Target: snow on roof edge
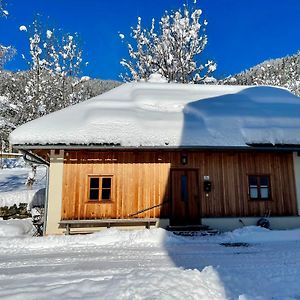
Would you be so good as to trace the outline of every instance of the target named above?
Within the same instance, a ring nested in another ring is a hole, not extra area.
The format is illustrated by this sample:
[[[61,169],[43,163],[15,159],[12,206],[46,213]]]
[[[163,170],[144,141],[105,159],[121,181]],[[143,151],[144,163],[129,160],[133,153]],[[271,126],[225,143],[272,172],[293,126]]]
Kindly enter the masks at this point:
[[[52,113],[22,125],[12,132],[10,138],[12,145],[68,145],[72,144],[79,145],[103,144],[118,145],[123,148],[156,147],[166,148],[173,147],[245,147],[252,141],[263,143],[291,144],[296,145],[300,144],[300,138],[294,140],[290,137],[285,142],[284,137],[287,131],[280,132],[281,140],[276,137],[277,127],[282,131],[285,119],[294,112],[290,109],[281,119],[273,112],[277,118],[277,122],[267,108],[280,104],[284,113],[284,101],[280,101],[281,97],[289,101],[285,102],[300,105],[299,98],[291,94],[286,88],[267,86],[198,85],[191,84],[130,82],[117,87],[107,92],[77,104]],[[252,126],[255,122],[262,123],[265,116],[252,114],[258,104],[263,111],[268,117],[269,125],[265,123],[256,128]],[[271,126],[272,140],[267,140],[266,136],[256,137],[257,133],[269,127]],[[300,124],[297,116],[297,122],[289,124],[285,128],[293,128],[294,133],[300,133]],[[228,132],[238,126],[242,132],[235,132],[230,137]],[[245,106],[250,105],[249,116],[245,115]],[[218,127],[216,123],[222,122],[227,128]],[[244,136],[246,131],[251,133],[251,138]],[[239,113],[230,112],[228,108],[239,111]],[[259,98],[263,97],[267,102]]]

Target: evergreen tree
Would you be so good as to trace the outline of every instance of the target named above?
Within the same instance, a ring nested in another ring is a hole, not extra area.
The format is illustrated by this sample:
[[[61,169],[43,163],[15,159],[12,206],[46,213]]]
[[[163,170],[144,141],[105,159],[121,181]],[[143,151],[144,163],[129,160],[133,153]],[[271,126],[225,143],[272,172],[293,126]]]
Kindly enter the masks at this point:
[[[245,71],[235,75],[231,76],[220,81],[220,84],[228,84],[251,85],[269,85],[285,87],[300,97],[300,52],[297,53],[293,55],[282,58],[270,60],[264,62]]]

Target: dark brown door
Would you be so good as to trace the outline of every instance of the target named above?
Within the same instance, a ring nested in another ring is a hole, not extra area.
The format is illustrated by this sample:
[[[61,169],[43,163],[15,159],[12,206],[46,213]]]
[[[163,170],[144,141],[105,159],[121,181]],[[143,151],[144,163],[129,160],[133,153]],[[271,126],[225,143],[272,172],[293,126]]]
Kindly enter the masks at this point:
[[[201,223],[200,212],[199,185],[198,187],[198,174],[197,170],[191,169],[187,170],[183,169],[177,169],[175,170],[171,170],[171,197],[172,201],[171,212],[171,217],[170,224],[174,226],[175,225],[196,225]]]

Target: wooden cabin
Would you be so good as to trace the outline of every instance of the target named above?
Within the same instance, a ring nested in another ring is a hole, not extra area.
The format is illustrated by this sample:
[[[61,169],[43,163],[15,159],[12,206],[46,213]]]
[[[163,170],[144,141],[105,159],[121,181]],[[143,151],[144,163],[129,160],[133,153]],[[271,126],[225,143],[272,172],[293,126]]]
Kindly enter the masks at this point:
[[[195,226],[206,225],[222,231],[256,223],[259,218],[268,216],[272,228],[291,228],[300,226],[300,156],[300,99],[284,89],[271,87],[222,86],[146,83],[128,83],[89,100],[25,124],[14,131],[10,138],[13,146],[35,159],[49,165],[49,176],[46,231],[48,235],[61,233],[64,226],[69,231],[71,227],[139,225],[152,226]]]

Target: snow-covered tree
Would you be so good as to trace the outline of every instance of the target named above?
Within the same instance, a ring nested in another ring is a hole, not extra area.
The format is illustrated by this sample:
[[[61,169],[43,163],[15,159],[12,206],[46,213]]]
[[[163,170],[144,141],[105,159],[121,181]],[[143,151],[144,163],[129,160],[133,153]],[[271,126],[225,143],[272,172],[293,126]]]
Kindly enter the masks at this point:
[[[28,86],[28,82],[30,81],[32,76],[31,71],[25,71],[11,72],[3,70],[0,73],[0,95],[6,95],[0,99],[0,139],[4,139],[6,148],[8,150],[8,136],[11,131],[18,126],[32,119],[32,114],[31,103],[27,98],[25,90]],[[71,83],[75,83],[79,82],[81,83],[74,87],[75,90],[80,89],[81,93],[79,101],[93,97],[113,88],[119,85],[119,82],[111,81],[105,81],[85,78],[79,79],[71,77],[67,77],[68,83],[66,85],[70,87]],[[54,111],[60,108],[55,98],[60,96],[58,90],[54,90],[52,95],[49,92],[49,97],[51,97],[47,103],[49,106],[53,104],[53,107],[46,107],[50,111]]]
[[[6,149],[8,149],[8,135],[15,128],[42,115],[49,113],[100,94],[118,85],[120,83],[111,81],[92,80],[87,76],[81,76],[81,68],[83,61],[78,34],[64,34],[62,30],[47,27],[41,23],[41,20],[35,20],[31,26],[20,26],[20,31],[28,36],[29,46],[29,52],[22,56],[28,64],[28,70],[24,71],[12,72],[0,69],[0,140],[4,140]]]
[[[14,125],[10,120],[11,115],[13,115],[16,107],[12,104],[10,102],[5,89],[0,89],[0,142],[1,150],[7,150],[8,146],[7,138],[10,131],[14,129]],[[2,75],[2,71],[4,64],[12,58],[16,52],[14,48],[10,46],[4,46],[0,44],[0,75]],[[5,8],[6,4],[3,0],[0,0],[0,17],[8,17],[8,12]],[[4,76],[0,76],[0,81],[6,82]]]
[[[38,117],[46,113],[45,105],[49,98],[51,91],[51,87],[52,83],[50,80],[51,74],[49,71],[49,66],[50,62],[45,59],[44,43],[42,39],[42,30],[41,23],[35,20],[32,27],[30,28],[32,32],[29,36],[29,47],[30,59],[27,60],[30,69],[28,73],[27,83],[26,83],[24,99],[24,107],[27,107],[26,116],[30,120]],[[24,25],[20,27],[20,31],[26,31],[27,33],[27,29]],[[24,59],[26,59],[24,55],[22,55]]]
[[[170,13],[166,12],[160,20],[157,27],[155,20],[153,18],[150,30],[142,28],[142,18],[138,18],[137,25],[132,31],[130,35],[134,44],[128,42],[129,59],[122,59],[121,64],[130,72],[122,76],[126,81],[133,80],[137,81],[142,80],[148,80],[151,74],[158,73],[170,82],[179,82],[186,83],[190,82],[197,83],[202,83],[206,77],[211,77],[211,75],[216,69],[216,63],[211,60],[205,62],[201,62],[201,56],[207,44],[207,40],[206,29],[207,21],[202,19],[202,10],[194,8],[192,9],[185,5],[183,9],[179,9]],[[124,34],[119,34],[120,38],[124,40]]]
[[[55,67],[55,73],[59,78],[60,86],[59,90],[61,99],[64,104],[64,106],[69,105],[76,103],[81,100],[82,94],[82,83],[87,80],[90,78],[86,76],[80,78],[81,68],[83,61],[82,54],[82,50],[79,46],[79,37],[77,33],[71,35],[70,34],[62,36],[60,47],[58,49],[56,62]],[[70,77],[72,79],[70,82]]]
[[[4,96],[0,96],[0,143],[1,149],[7,150],[9,145],[8,144],[8,136],[10,132],[14,129],[15,129],[15,126],[11,120],[11,117],[15,114],[16,110],[16,107],[12,104],[10,102],[8,98]]]
[[[20,26],[20,30],[28,33],[29,39],[29,47],[30,53],[29,58],[23,56],[29,66],[28,78],[25,90],[26,101],[30,103],[31,107],[27,113],[27,118],[32,119],[56,110],[78,102],[83,99],[82,86],[82,82],[88,78],[86,76],[82,79],[77,77],[80,75],[82,62],[82,51],[79,46],[77,34],[64,34],[62,30],[50,29],[45,29],[40,20],[36,19],[28,29],[25,25]]]
[[[4,64],[8,61],[15,55],[16,51],[12,46],[4,46],[0,44],[0,70],[3,69]],[[7,17],[9,13],[8,12],[5,8],[5,4],[3,0],[0,0],[0,17]]]
[[[11,46],[6,46],[0,45],[0,69],[3,69],[4,64],[8,61],[12,59],[16,52],[15,48],[14,48]]]
[[[7,17],[9,13],[8,12],[5,7],[6,6],[6,2],[4,0],[0,0],[0,15],[6,17]]]

